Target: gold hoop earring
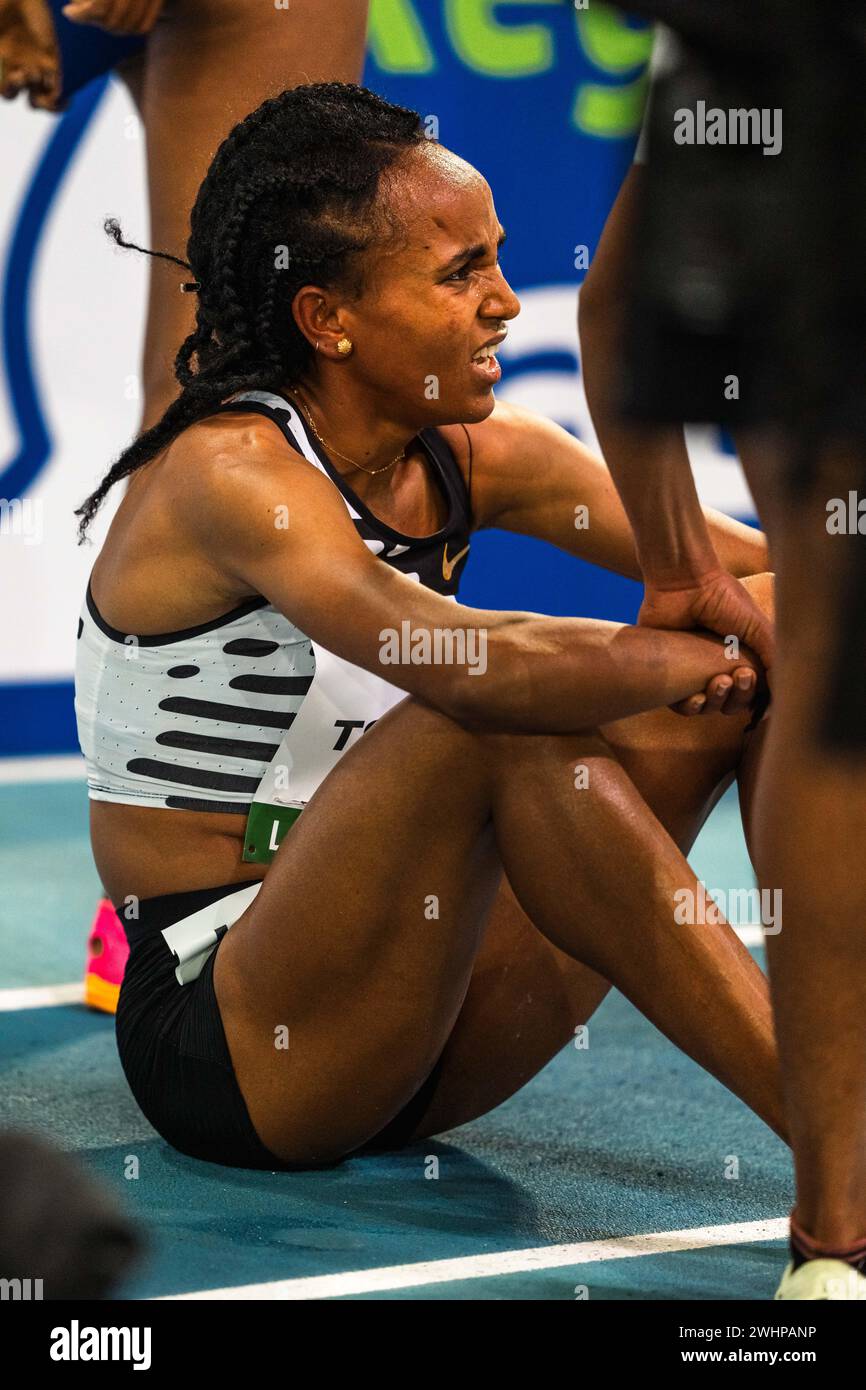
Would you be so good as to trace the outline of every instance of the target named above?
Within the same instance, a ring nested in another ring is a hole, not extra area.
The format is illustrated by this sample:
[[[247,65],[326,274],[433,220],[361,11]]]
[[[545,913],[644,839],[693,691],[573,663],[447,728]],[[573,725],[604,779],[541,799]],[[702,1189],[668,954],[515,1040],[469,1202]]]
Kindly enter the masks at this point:
[[[353,348],[353,343],[349,338],[344,337],[337,342],[337,350],[341,355],[346,356],[352,352]]]

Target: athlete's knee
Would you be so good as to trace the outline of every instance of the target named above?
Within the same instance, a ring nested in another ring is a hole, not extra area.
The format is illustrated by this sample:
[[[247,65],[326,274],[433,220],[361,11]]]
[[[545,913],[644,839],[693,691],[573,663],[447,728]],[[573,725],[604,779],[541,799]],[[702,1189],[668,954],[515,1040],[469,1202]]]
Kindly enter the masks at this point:
[[[511,768],[528,763],[551,762],[565,763],[573,759],[615,761],[615,755],[599,728],[566,733],[535,733],[518,730],[492,729],[485,727],[476,712],[471,719],[445,713],[412,696],[396,708],[403,709],[423,735],[441,740],[441,747],[450,746],[459,757],[482,762],[485,766]]]
[[[491,731],[478,731],[474,737],[487,758],[500,768],[513,769],[520,766],[540,764],[566,765],[576,761],[585,764],[615,761],[615,755],[599,729],[591,728],[583,731],[559,734]]]
[[[355,747],[366,756],[381,756],[387,748],[389,757],[396,755],[403,767],[435,767],[437,775],[460,775],[483,769],[488,762],[475,732],[458,718],[413,695],[408,695],[376,719]]]

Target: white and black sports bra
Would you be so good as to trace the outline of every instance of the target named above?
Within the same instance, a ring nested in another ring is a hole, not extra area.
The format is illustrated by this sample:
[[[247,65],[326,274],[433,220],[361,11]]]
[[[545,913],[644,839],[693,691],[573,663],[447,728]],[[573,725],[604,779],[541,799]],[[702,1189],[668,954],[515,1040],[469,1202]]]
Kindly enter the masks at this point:
[[[252,598],[218,619],[193,628],[153,635],[128,635],[110,626],[98,612],[89,583],[78,626],[75,701],[79,740],[86,762],[89,797],[97,800],[184,810],[248,813],[255,799],[300,809],[342,753],[406,692],[321,648],[264,597]],[[291,448],[331,480],[339,490],[361,539],[383,562],[455,601],[469,546],[471,524],[468,488],[453,453],[436,429],[422,430],[419,436],[449,509],[445,526],[423,539],[404,535],[378,520],[338,473],[291,404],[273,392],[251,391],[236,395],[219,409],[259,412],[277,422]]]

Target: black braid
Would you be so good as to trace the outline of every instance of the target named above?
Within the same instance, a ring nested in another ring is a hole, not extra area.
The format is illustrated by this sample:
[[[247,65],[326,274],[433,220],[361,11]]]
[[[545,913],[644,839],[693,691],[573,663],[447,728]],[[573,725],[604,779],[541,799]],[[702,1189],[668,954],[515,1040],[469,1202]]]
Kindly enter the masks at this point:
[[[160,257],[192,272],[199,291],[195,328],[176,352],[175,374],[181,390],[157,424],[143,433],[119,456],[98,487],[77,510],[80,541],[110,489],[163,451],[181,431],[212,413],[225,398],[245,389],[274,389],[297,382],[312,359],[313,350],[294,322],[291,305],[299,289],[310,283],[341,286],[357,294],[363,285],[363,254],[384,231],[390,218],[379,195],[381,174],[424,138],[419,115],[354,84],[320,83],[291,89],[265,102],[232,130],[217,150],[191,212],[187,261],[125,241],[116,219],[106,219],[105,229],[118,245]],[[276,266],[280,247],[288,248],[288,268]]]
[[[103,224],[105,232],[114,239],[117,244],[126,249],[132,249],[170,261],[186,269],[190,269],[188,263],[167,253],[162,252],[150,251],[124,239],[118,221],[114,218],[107,218]]]

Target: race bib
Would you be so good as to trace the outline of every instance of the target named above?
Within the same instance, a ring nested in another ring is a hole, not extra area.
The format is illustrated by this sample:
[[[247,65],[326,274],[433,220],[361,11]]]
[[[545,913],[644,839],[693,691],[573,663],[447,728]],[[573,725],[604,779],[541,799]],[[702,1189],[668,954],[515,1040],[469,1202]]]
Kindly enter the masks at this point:
[[[316,671],[300,710],[282,740],[257,789],[246,825],[243,858],[245,862],[270,863],[284,836],[322,782],[344,754],[379,717],[406,696],[406,692],[311,641]]]

